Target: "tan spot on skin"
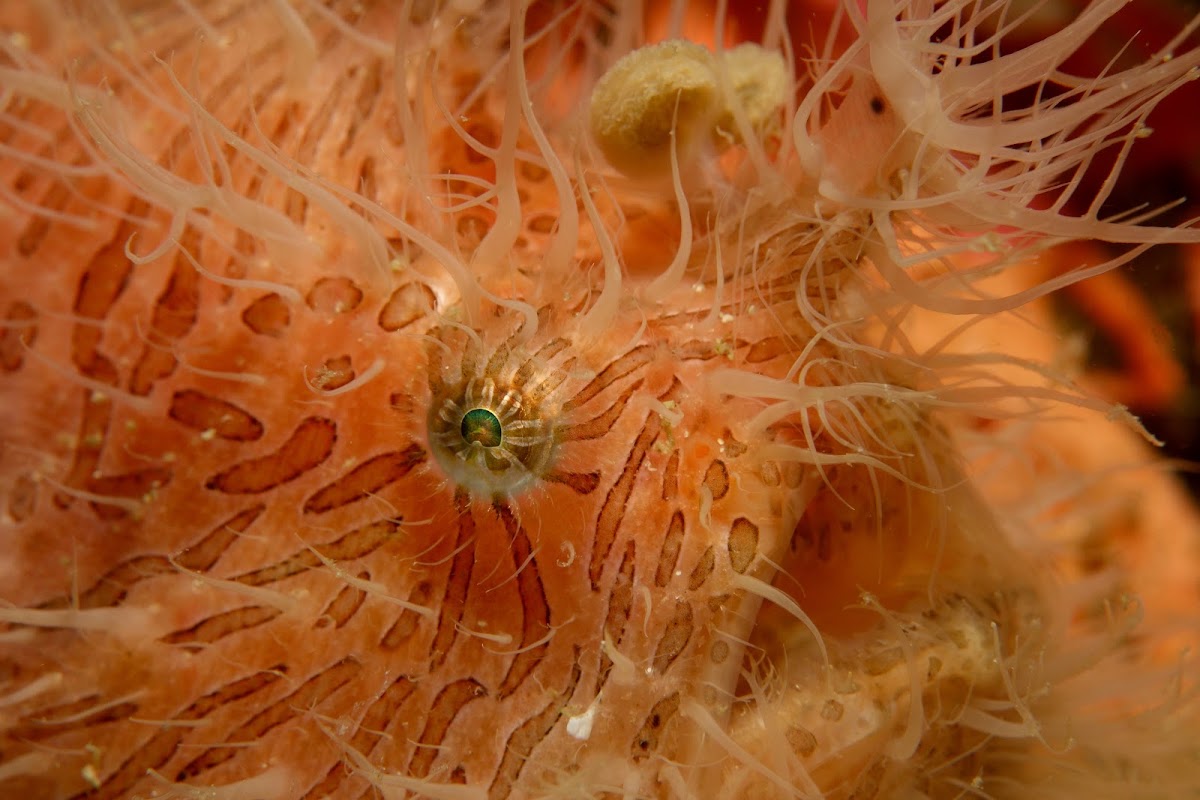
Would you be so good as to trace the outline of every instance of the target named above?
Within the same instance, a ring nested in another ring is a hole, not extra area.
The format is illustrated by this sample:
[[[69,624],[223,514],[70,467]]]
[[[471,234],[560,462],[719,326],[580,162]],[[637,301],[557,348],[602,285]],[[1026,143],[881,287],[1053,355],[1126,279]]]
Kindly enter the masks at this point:
[[[653,348],[646,345],[636,347],[610,363],[593,379],[563,406],[564,413],[568,413],[574,409],[581,407],[614,383],[627,376],[650,361],[653,356]]]
[[[844,713],[844,708],[843,704],[835,700],[831,699],[826,701],[821,710],[820,714],[823,719],[830,721],[837,721],[841,719]]]
[[[676,496],[678,489],[678,474],[680,459],[680,451],[674,448],[669,456],[663,472],[661,496],[663,500],[668,500]]]
[[[693,569],[689,577],[688,588],[694,591],[701,587],[712,573],[715,566],[715,551],[711,545],[705,549],[696,565]]]
[[[352,382],[356,376],[351,357],[347,355],[328,357],[317,370],[308,379],[310,384],[315,390],[330,392],[341,388]]]
[[[242,320],[248,328],[258,334],[277,338],[282,336],[289,326],[291,319],[290,310],[286,301],[279,295],[275,293],[270,293],[254,301],[243,311]]]
[[[287,670],[285,665],[276,665],[227,685],[200,698],[179,715],[180,720],[196,720],[201,719],[216,710],[263,689],[284,677]]]
[[[164,727],[146,742],[108,777],[99,789],[90,790],[75,796],[70,800],[94,800],[98,798],[113,800],[123,797],[126,791],[143,778],[150,769],[159,769],[177,752],[186,732],[187,727]],[[231,705],[269,687],[282,678],[285,669],[281,664],[227,685],[200,698],[178,715],[177,720],[187,722],[202,720],[215,710]]]
[[[703,484],[712,494],[713,500],[720,500],[728,493],[730,485],[728,469],[722,460],[714,460],[706,470],[703,480]]]
[[[126,241],[138,231],[131,221],[124,221],[118,227],[114,236],[93,258],[79,281],[73,310],[78,316],[95,320],[104,319],[127,286],[132,264],[125,253]],[[98,369],[95,363],[99,358],[97,350],[104,329],[100,326],[79,323],[74,326],[72,333],[72,361],[83,374],[103,381],[106,370]],[[127,211],[133,218],[143,216],[149,211],[145,202],[130,201]],[[115,382],[110,379],[103,382]]]
[[[631,748],[631,756],[636,762],[648,757],[657,750],[664,730],[669,721],[678,711],[681,699],[679,693],[673,693],[655,704],[635,736]]]
[[[149,770],[156,770],[166,764],[177,751],[185,736],[185,728],[167,728],[161,730],[120,765],[112,775],[108,776],[100,787],[92,788],[73,796],[70,800],[114,800],[125,797],[125,793],[144,777]]]
[[[402,392],[394,392],[389,397],[388,401],[390,409],[400,414],[407,415],[411,415],[416,413],[416,401],[410,394]]]
[[[873,676],[883,675],[899,665],[905,659],[904,650],[898,647],[872,652],[864,659],[863,669],[866,674]]]
[[[790,726],[785,735],[789,745],[796,754],[805,758],[811,755],[815,750],[818,743],[815,736],[811,732],[804,728],[797,726]]]
[[[587,495],[593,492],[599,485],[601,478],[600,472],[578,473],[553,470],[542,477],[544,481],[558,483],[568,486],[579,495]]]
[[[306,303],[313,311],[327,315],[347,314],[358,308],[364,297],[363,291],[351,279],[344,277],[325,277],[316,281],[306,296]]]
[[[559,432],[559,438],[565,441],[586,440],[599,438],[609,433],[616,422],[627,406],[631,398],[643,384],[640,380],[630,385],[622,394],[607,410],[589,421],[568,426]]]
[[[248,412],[229,402],[198,391],[189,389],[175,392],[168,413],[170,417],[192,429],[200,431],[211,431],[219,438],[234,441],[254,441],[262,436],[263,424]]]
[[[16,250],[21,255],[27,257],[36,253],[51,229],[50,220],[42,216],[34,216],[27,224],[18,238]],[[63,208],[69,195],[67,186],[61,183],[51,186],[39,200],[38,204],[44,208],[59,210]]]
[[[98,471],[99,463],[107,438],[112,409],[111,399],[87,390],[83,390],[84,403],[79,425],[71,469],[63,483],[69,486],[82,486]],[[94,370],[105,378],[104,383],[115,383],[115,371],[107,360],[97,356],[91,363]],[[74,500],[68,494],[60,492],[55,494],[55,504],[61,508],[68,508]]]
[[[620,645],[625,633],[632,609],[636,559],[636,543],[629,540],[609,597],[608,607],[602,635],[614,646]],[[612,660],[602,649],[596,691],[598,695],[608,677],[613,665]]]
[[[182,253],[176,256],[167,285],[155,303],[151,319],[151,332],[129,383],[130,392],[142,396],[149,395],[157,381],[171,375],[178,365],[174,349],[162,346],[164,342],[175,342],[185,337],[195,324],[198,314],[200,275]],[[197,245],[199,237],[189,226],[181,240],[181,246],[191,252]]]
[[[782,481],[782,476],[778,466],[775,462],[768,461],[762,464],[759,471],[759,476],[764,485],[768,487],[778,487]]]
[[[479,244],[487,234],[494,223],[494,215],[478,212],[461,215],[458,219],[455,227],[458,235],[460,244],[471,247]]]
[[[780,337],[768,337],[752,343],[746,356],[746,361],[751,364],[757,364],[766,362],[778,357],[793,352],[785,340]]]
[[[683,543],[685,528],[684,515],[678,510],[673,513],[668,530],[664,539],[655,576],[655,584],[660,587],[666,587],[670,581],[675,570]]]
[[[694,614],[690,604],[683,601],[677,601],[675,613],[666,628],[660,640],[653,659],[654,671],[659,674],[665,673],[683,651],[692,635],[694,626]]]
[[[735,459],[744,454],[748,449],[747,445],[737,439],[729,428],[725,428],[722,437],[723,444],[722,451],[728,458]]]
[[[552,232],[557,224],[557,220],[555,216],[550,214],[539,214],[530,219],[527,225],[527,229],[531,232],[539,234],[548,234]]]
[[[407,327],[436,310],[436,297],[428,286],[418,283],[407,283],[395,290],[378,315],[378,324],[384,331],[393,332]]]
[[[753,561],[756,554],[759,540],[759,531],[758,527],[743,517],[736,518],[731,527],[728,539],[728,550],[731,564],[735,572],[744,573]]]

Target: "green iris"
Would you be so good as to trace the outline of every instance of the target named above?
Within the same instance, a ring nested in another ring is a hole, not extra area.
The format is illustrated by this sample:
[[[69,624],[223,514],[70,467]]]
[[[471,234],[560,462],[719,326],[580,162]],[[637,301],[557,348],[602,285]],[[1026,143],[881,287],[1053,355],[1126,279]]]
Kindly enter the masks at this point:
[[[468,444],[479,443],[485,447],[492,448],[499,446],[502,440],[502,424],[496,415],[488,409],[476,408],[467,412],[463,417],[461,424],[461,435]]]

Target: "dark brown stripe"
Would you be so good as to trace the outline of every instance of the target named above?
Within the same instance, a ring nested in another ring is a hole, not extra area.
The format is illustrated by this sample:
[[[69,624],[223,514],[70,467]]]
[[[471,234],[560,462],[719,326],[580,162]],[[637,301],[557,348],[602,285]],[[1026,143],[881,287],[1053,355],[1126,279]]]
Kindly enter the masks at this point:
[[[332,452],[336,437],[336,425],[332,420],[314,417],[302,421],[290,438],[275,452],[266,456],[243,461],[209,479],[206,484],[207,488],[230,494],[253,494],[265,492],[281,484],[294,480],[325,461]]]

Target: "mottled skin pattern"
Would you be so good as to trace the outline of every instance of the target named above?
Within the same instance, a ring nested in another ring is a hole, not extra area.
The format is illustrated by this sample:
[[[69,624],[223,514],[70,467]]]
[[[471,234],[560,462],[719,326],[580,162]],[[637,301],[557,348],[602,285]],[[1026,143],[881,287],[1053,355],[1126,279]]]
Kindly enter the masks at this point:
[[[835,296],[847,263],[834,236],[818,287],[797,267],[815,239],[778,209],[747,225],[715,225],[702,197],[691,211],[698,232],[731,249],[717,295],[712,269],[648,304],[623,297],[599,331],[586,318],[606,286],[601,239],[586,223],[567,261],[549,261],[561,203],[527,126],[519,125],[520,161],[484,155],[500,145],[508,95],[504,78],[488,78],[509,25],[507,8],[431,17],[433,4],[339,3],[331,16],[306,5],[293,17],[266,3],[211,3],[197,18],[165,3],[126,13],[122,25],[5,14],[31,38],[4,61],[59,79],[9,107],[0,123],[2,144],[37,157],[0,161],[0,186],[26,203],[0,215],[0,406],[9,422],[0,441],[0,502],[4,503],[0,598],[13,612],[0,640],[0,794],[36,798],[185,796],[187,787],[227,787],[212,798],[507,797],[814,796],[884,797],[908,784],[939,797],[981,773],[983,734],[956,725],[968,697],[1007,699],[992,645],[1010,653],[1037,598],[1026,576],[989,557],[1008,553],[923,410],[885,399],[755,421],[774,400],[728,394],[730,368],[783,380],[813,333],[795,303],[798,284],[818,308]],[[448,400],[467,408],[485,381],[520,394],[524,418],[546,421],[532,448],[545,456],[528,482],[491,491],[446,467],[459,418],[436,416]],[[614,197],[591,185],[603,226],[625,252],[630,287],[663,269],[680,234],[669,193],[615,180]],[[907,380],[904,369],[822,343],[811,351],[810,384]],[[552,82],[537,110],[568,172],[582,135]],[[586,85],[608,54],[578,46],[557,62],[554,35],[528,61]],[[493,181],[518,191],[519,226],[500,249]],[[912,690],[945,711],[942,727],[921,738],[910,714]],[[409,48],[401,81],[391,52],[374,52],[360,34],[390,31]],[[885,455],[892,474],[855,462],[857,441]],[[823,472],[794,455],[798,444],[842,462]],[[449,258],[468,264],[480,287],[467,298]],[[76,82],[113,98],[77,94],[71,115],[56,106]],[[800,600],[829,643],[820,646],[792,607]],[[447,249],[435,253],[401,227],[407,223]],[[452,108],[464,131],[448,127],[434,101]],[[912,778],[921,759],[940,766],[936,777]],[[747,268],[747,253],[760,246],[772,255]],[[531,11],[530,27],[559,9]]]
[[[458,366],[471,344],[438,325],[442,314],[464,315],[453,286],[421,257],[387,277],[395,288],[381,292],[366,260],[304,196],[257,176],[226,149],[234,192],[274,205],[312,236],[313,248],[277,254],[247,226],[234,236],[236,256],[219,250],[217,237],[188,223],[179,242],[215,273],[271,276],[297,296],[207,281],[176,248],[146,264],[131,265],[125,251],[150,249],[164,232],[165,217],[105,176],[82,184],[101,212],[17,163],[4,176],[42,206],[80,212],[95,222],[85,233],[19,214],[5,217],[6,313],[13,320],[33,309],[32,325],[5,333],[4,407],[22,423],[5,438],[6,602],[46,609],[140,609],[90,629],[8,630],[3,669],[9,691],[59,675],[4,725],[6,760],[54,747],[47,774],[10,783],[6,791],[44,797],[121,797],[170,782],[224,785],[280,764],[283,796],[359,796],[368,783],[348,777],[343,753],[353,749],[377,769],[443,784],[467,782],[496,797],[570,780],[566,765],[582,763],[596,785],[625,783],[624,770],[662,751],[682,758],[695,745],[674,718],[685,697],[733,685],[756,604],[727,591],[730,573],[765,575],[759,554],[778,556],[787,540],[774,521],[786,484],[766,485],[729,427],[740,414],[704,389],[704,371],[747,357],[764,326],[741,326],[736,350],[723,353],[712,344],[730,325],[698,335],[693,324],[708,309],[651,323],[633,315],[585,350],[571,340],[575,308],[547,312],[536,336],[509,357],[525,390],[545,382],[542,411],[558,425],[553,470],[514,496],[473,496],[447,479],[432,455],[426,420],[433,396],[460,392],[467,378],[505,373],[506,365],[484,363],[519,327],[516,316],[488,303],[476,325],[487,349],[472,368]],[[301,163],[317,162],[325,176],[393,209],[403,205],[403,148],[392,133],[391,68],[313,20],[322,55],[296,93],[280,77],[288,56],[282,39],[240,39],[238,31],[263,31],[254,9],[229,11],[236,59],[196,43],[193,29],[163,8],[132,33],[145,52],[167,53],[181,76],[203,75],[197,99],[218,118],[256,127]],[[130,134],[174,174],[198,182],[197,138],[185,119],[149,113]],[[536,200],[510,270],[534,272],[517,282],[548,302],[588,290],[587,274],[538,276]],[[34,105],[23,113],[60,139],[46,154],[69,164],[79,147],[63,116]],[[494,178],[494,169],[451,136],[430,147],[439,165]],[[601,693],[592,735],[614,745],[592,756],[567,734],[564,717],[583,712]],[[484,217],[461,214],[450,241],[466,251]],[[684,442],[663,418],[665,400],[691,422]],[[85,63],[81,75],[107,75],[118,96],[129,90],[107,69]],[[527,168],[523,190],[541,192],[549,176]],[[730,505],[730,489],[750,482],[757,497]],[[148,60],[145,73],[162,85],[166,72]],[[359,24],[395,25],[383,10]],[[336,391],[369,370],[371,379],[343,394]],[[557,338],[570,357],[545,358]],[[708,490],[712,507],[701,520],[699,493]],[[766,364],[785,354],[778,348],[753,358]],[[10,125],[8,143],[33,146]],[[62,388],[50,398],[35,388],[50,382]],[[88,379],[87,388],[62,376],[65,369]],[[619,653],[617,666],[601,649],[605,641]],[[393,240],[395,258],[410,246]]]

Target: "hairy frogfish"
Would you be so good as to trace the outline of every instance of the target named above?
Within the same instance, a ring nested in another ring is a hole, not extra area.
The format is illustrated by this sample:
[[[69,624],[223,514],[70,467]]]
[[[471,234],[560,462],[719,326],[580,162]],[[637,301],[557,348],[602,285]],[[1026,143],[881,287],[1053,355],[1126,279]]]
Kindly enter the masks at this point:
[[[1113,188],[1130,154],[1155,146],[1153,108],[1200,76],[1195,20],[1153,47],[1109,24],[1127,0],[1097,0],[1063,14],[1065,1],[620,2],[612,0],[39,0],[0,6],[0,706],[0,797],[41,799],[676,798],[1195,798],[1200,795],[1200,708],[1194,647],[1200,643],[1200,523],[1134,416],[1080,380],[1080,349],[1045,316],[1048,295],[1170,246],[1200,244],[1200,227],[1160,206],[1117,206]],[[1089,72],[1071,60],[1089,41],[1128,36],[1120,57]]]

